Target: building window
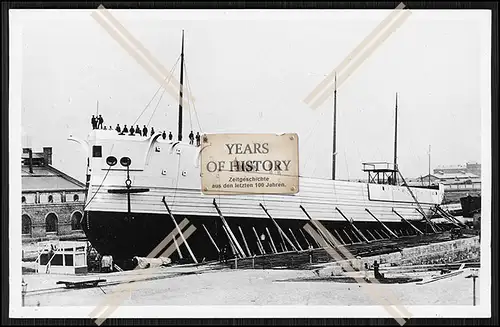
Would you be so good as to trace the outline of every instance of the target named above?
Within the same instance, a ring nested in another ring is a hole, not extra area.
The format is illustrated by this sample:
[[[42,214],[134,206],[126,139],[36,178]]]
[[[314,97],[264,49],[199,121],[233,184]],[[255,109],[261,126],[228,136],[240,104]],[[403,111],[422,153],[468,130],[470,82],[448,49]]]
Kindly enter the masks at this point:
[[[73,197],[73,200],[76,201],[74,202],[79,201],[79,197],[76,193]]]
[[[72,230],[81,230],[81,223],[82,215],[81,213],[77,211],[78,212],[73,213],[71,220],[71,224]]]
[[[26,197],[24,196],[22,196],[22,203],[26,203]]]
[[[98,158],[102,157],[102,146],[94,145],[93,148],[93,157],[100,157]]]
[[[49,233],[57,233],[58,221],[57,217],[54,213],[50,213],[46,218],[46,232]]]
[[[49,203],[53,203],[53,196],[51,195],[48,196],[48,201]]]
[[[32,225],[32,223],[30,218],[28,215],[24,214],[23,216],[22,214],[22,235],[31,235]]]

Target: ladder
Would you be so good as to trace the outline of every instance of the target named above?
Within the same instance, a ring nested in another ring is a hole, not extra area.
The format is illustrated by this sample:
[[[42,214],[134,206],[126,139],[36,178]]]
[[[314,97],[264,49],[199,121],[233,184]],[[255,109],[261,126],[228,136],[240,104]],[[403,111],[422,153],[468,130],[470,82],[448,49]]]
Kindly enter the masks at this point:
[[[396,166],[396,169],[400,176],[404,184],[407,188],[412,197],[417,205],[419,209],[419,210],[424,217],[427,222],[431,227],[434,233],[437,233],[435,227],[429,218],[425,213],[425,212],[418,201],[416,197],[407,183],[399,169]]]

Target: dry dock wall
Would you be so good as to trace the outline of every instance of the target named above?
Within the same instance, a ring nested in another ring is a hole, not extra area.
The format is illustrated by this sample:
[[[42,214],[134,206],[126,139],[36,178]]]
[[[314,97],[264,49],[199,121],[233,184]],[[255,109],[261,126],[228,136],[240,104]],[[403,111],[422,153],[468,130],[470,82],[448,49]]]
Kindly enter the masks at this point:
[[[358,261],[355,259],[335,264],[329,269],[333,274],[342,273],[342,267],[347,271],[352,270],[347,267],[364,267],[365,262],[371,268],[375,260],[380,264],[384,266],[400,266],[417,265],[440,264],[444,264],[456,262],[464,260],[475,259],[479,259],[480,255],[480,248],[479,235],[473,237],[463,238],[454,240],[402,249],[402,251],[374,256],[364,257]]]

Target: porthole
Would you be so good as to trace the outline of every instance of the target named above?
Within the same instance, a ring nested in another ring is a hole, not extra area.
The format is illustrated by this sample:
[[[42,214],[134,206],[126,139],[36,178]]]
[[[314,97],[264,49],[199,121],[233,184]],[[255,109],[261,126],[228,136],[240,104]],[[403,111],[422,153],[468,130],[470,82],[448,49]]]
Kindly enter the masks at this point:
[[[122,157],[120,160],[120,164],[125,167],[126,167],[130,166],[131,162],[131,159],[128,157]]]
[[[108,156],[106,160],[106,162],[109,166],[113,166],[117,164],[117,158],[113,156]]]

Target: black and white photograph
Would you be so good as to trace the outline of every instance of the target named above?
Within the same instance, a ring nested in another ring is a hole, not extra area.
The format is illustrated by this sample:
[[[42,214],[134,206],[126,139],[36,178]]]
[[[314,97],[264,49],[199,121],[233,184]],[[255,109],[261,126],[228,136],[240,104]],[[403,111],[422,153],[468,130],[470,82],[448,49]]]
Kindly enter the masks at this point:
[[[92,318],[98,326],[110,318],[393,318],[402,326],[410,318],[429,317],[470,318],[491,316],[491,12],[487,10],[417,10],[401,5],[390,10],[179,10],[111,9],[102,5],[93,9],[18,9],[9,11],[9,185],[11,197],[9,213],[10,316],[20,318]]]

